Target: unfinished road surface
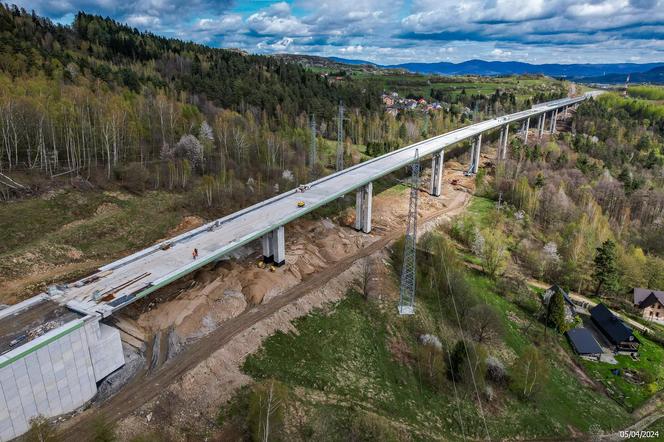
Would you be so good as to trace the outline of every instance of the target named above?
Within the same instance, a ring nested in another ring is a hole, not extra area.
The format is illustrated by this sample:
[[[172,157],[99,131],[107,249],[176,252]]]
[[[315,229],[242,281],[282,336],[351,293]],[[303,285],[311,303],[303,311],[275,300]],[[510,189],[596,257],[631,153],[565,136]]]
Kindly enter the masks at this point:
[[[105,317],[187,274],[227,255],[238,248],[336,199],[411,163],[417,150],[420,157],[425,157],[490,130],[500,129],[506,125],[551,112],[561,107],[572,105],[591,97],[593,92],[580,97],[562,99],[536,105],[530,109],[468,126],[414,144],[348,168],[310,183],[306,192],[292,190],[153,246],[102,267],[95,274],[63,287],[54,299],[69,306],[75,310],[91,314],[98,313]],[[192,259],[192,252],[195,248],[199,251],[199,259]]]

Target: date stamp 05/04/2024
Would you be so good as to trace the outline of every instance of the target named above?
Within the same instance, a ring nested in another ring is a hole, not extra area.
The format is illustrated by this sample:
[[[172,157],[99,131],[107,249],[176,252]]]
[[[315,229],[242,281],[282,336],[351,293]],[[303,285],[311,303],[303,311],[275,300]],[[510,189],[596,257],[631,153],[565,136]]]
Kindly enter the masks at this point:
[[[660,440],[660,432],[657,430],[623,430],[618,432],[620,438],[625,439],[649,439]]]

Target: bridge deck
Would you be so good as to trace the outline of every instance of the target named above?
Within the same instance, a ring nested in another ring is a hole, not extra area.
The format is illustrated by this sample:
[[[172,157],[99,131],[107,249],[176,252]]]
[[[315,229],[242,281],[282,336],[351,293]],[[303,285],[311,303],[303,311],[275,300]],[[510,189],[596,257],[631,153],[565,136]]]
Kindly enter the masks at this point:
[[[68,302],[71,308],[88,313],[97,312],[106,316],[178,278],[228,254],[237,248],[335,199],[408,164],[413,160],[415,150],[419,149],[419,157],[424,157],[447,147],[491,129],[499,128],[507,123],[520,121],[584,99],[589,95],[540,104],[528,110],[475,124],[417,143],[330,175],[312,183],[306,192],[289,191],[236,213],[139,252],[103,267],[95,274],[69,285],[55,299],[61,302]],[[192,250],[198,248],[199,256],[198,260],[192,260]],[[305,207],[297,207],[298,201],[305,201]]]

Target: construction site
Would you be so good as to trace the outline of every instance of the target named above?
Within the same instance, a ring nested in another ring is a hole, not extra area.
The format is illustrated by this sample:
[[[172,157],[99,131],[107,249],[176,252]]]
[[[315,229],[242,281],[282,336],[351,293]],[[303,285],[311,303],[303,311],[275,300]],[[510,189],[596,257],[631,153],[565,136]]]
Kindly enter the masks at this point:
[[[510,123],[523,123],[518,135],[527,139],[531,115],[541,118],[532,136],[543,135],[546,115],[550,115],[550,131],[554,133],[558,110],[578,103],[582,98],[555,101],[514,115],[480,123],[413,145],[349,168],[210,223],[194,220],[192,229],[97,269],[95,273],[70,283],[54,285],[41,294],[0,311],[0,381],[3,393],[0,403],[0,440],[9,440],[28,431],[32,417],[70,415],[61,427],[67,436],[81,435],[90,416],[102,412],[110,419],[120,422],[128,437],[150,427],[154,415],[164,413],[163,404],[168,401],[172,422],[189,418],[191,413],[211,412],[249,379],[238,369],[244,357],[259,347],[262,339],[278,330],[289,330],[291,320],[340,297],[368,266],[372,267],[372,289],[377,297],[394,289],[390,278],[379,276],[385,271],[386,246],[417,224],[422,232],[462,212],[474,190],[474,172],[505,155]],[[405,183],[413,186],[410,199],[401,187],[373,195],[373,182],[430,154],[432,167],[419,174],[419,167]],[[472,151],[444,163],[444,148],[471,138]],[[335,217],[304,217],[308,213],[339,198],[343,203]],[[496,150],[491,146],[481,152],[482,132],[498,128],[501,134]],[[413,299],[401,287],[400,313],[413,314]],[[470,162],[470,168],[456,159]]]

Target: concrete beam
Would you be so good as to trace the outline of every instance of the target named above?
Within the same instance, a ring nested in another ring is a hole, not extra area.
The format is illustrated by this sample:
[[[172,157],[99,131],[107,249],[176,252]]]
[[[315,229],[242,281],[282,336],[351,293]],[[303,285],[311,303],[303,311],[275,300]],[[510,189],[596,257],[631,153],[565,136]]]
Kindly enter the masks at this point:
[[[442,150],[438,153],[434,153],[432,157],[431,176],[431,187],[430,194],[433,196],[440,196],[442,192],[442,185],[444,166],[444,150]]]
[[[508,141],[509,139],[509,125],[505,125],[505,135],[503,140],[503,144],[501,147],[501,157],[499,157],[503,160],[506,159]]]
[[[283,225],[279,227],[261,237],[263,252],[263,260],[267,263],[273,263],[278,266],[285,264],[285,233]]]
[[[263,262],[270,263],[274,261],[274,252],[272,247],[273,243],[272,238],[273,232],[271,231],[262,236],[261,240],[263,252]]]
[[[473,168],[473,173],[477,173],[478,171],[480,157],[482,138],[482,134],[480,133],[476,138],[474,153]]]
[[[501,154],[502,150],[503,142],[505,134],[505,126],[502,126],[500,132],[500,136],[497,151],[496,158],[499,160],[501,158]]]
[[[368,183],[357,190],[356,195],[356,213],[355,226],[356,230],[366,233],[370,233],[372,226],[372,183]]]
[[[285,264],[285,231],[284,226],[280,226],[272,232],[274,257],[274,261],[275,265],[280,266]]]
[[[549,126],[549,133],[553,135],[555,123],[555,111],[551,111]]]

